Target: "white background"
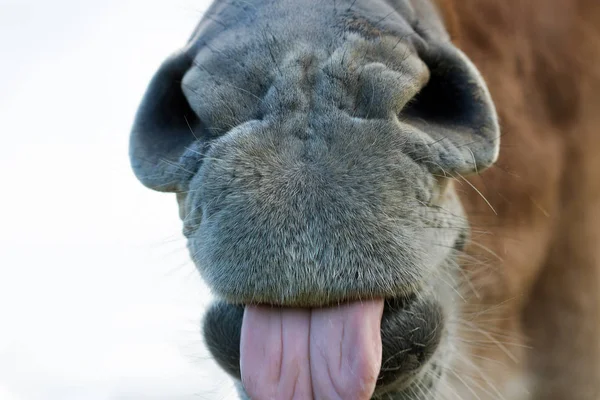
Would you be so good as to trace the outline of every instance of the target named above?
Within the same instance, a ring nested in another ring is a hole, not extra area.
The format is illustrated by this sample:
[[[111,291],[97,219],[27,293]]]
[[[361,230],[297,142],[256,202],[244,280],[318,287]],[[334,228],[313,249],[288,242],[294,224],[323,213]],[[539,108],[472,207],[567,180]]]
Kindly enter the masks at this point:
[[[130,169],[127,155],[128,135],[136,107],[150,79],[160,62],[184,43],[209,3],[203,0],[90,0],[0,0],[0,329],[0,400],[223,399],[232,391],[232,382],[220,373],[203,346],[198,324],[210,295],[189,260],[177,214],[175,196],[151,192],[136,181]]]

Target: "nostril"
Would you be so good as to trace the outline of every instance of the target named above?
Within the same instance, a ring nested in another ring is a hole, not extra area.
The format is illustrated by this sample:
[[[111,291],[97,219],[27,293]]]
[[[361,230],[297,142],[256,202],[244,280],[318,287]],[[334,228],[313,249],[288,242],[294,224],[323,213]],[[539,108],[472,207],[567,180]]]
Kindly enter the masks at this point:
[[[405,107],[401,113],[406,117],[420,118],[428,121],[440,123],[453,123],[463,126],[467,126],[475,122],[482,112],[481,107],[473,98],[472,87],[468,84],[469,80],[465,75],[465,71],[442,57],[434,57],[422,55],[430,70],[430,78],[428,82]]]

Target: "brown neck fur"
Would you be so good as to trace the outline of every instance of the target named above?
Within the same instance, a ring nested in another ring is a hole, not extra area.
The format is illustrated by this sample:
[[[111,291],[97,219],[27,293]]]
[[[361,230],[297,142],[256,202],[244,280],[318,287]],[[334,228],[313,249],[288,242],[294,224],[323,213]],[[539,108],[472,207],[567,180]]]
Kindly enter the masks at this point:
[[[489,393],[499,392],[509,399],[597,399],[600,395],[600,210],[600,137],[600,3],[594,0],[436,0],[454,41],[475,63],[487,82],[498,110],[502,131],[501,157],[497,165],[470,180],[490,203],[492,208],[468,185],[457,185],[473,227],[473,238],[463,267],[471,279],[472,292],[465,332],[473,340],[475,357],[482,372],[476,382]],[[528,377],[523,393],[529,391],[531,395],[512,393],[508,388],[524,376]]]

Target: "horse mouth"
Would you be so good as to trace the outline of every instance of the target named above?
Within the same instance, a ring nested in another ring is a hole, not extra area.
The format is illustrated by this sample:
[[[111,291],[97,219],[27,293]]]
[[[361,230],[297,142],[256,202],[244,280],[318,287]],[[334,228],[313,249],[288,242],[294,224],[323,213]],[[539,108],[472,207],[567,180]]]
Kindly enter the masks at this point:
[[[431,298],[415,295],[382,300],[354,301],[327,308],[306,309],[248,305],[234,305],[218,301],[210,308],[204,319],[204,334],[206,342],[217,363],[231,375],[241,380],[255,398],[290,398],[306,389],[307,393],[318,391],[326,398],[334,393],[344,398],[356,398],[356,393],[365,392],[361,398],[369,398],[373,393],[392,386],[397,390],[410,384],[433,356],[442,338],[444,321],[441,304]],[[353,393],[349,397],[343,393]]]

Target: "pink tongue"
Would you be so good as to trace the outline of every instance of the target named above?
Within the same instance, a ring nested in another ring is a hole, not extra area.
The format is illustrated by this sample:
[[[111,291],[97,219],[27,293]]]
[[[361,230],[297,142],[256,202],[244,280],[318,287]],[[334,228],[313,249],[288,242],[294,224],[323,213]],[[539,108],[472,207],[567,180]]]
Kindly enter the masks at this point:
[[[380,326],[383,309],[383,300],[356,302],[332,308],[318,309],[289,309],[258,306],[247,306],[244,313],[241,337],[241,371],[243,384],[249,396],[254,400],[330,399],[367,400],[372,396],[381,364],[382,349],[380,333]]]

